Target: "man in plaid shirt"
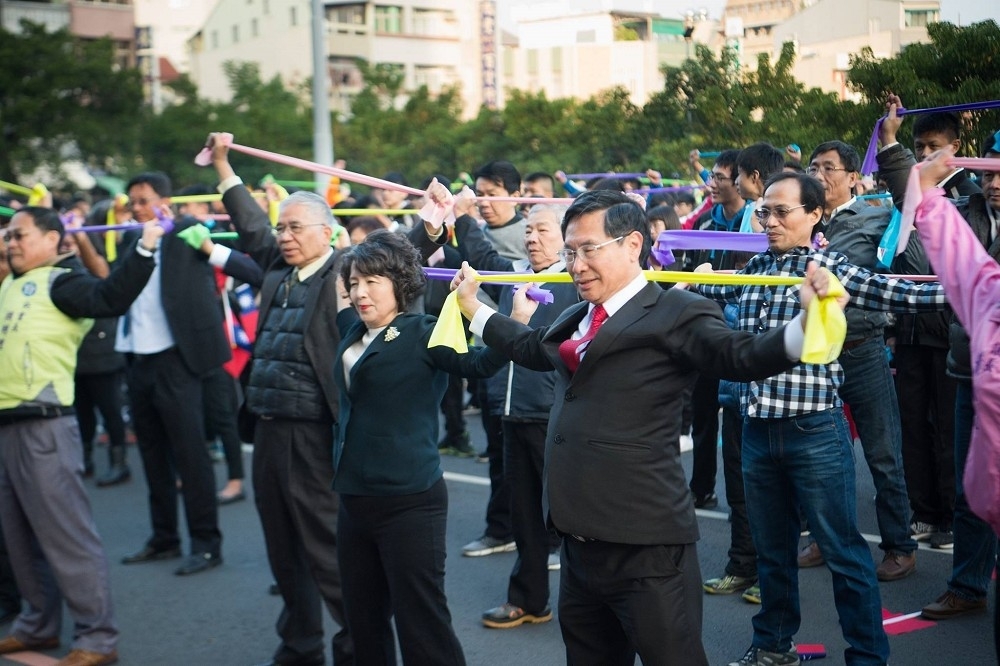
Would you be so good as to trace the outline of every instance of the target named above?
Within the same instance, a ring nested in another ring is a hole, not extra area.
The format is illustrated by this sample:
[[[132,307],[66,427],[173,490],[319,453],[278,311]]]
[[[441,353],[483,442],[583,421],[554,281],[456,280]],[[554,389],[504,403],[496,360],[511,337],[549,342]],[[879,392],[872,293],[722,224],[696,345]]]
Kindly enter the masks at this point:
[[[797,506],[801,505],[833,576],[835,602],[846,642],[845,660],[848,665],[885,665],[890,651],[882,625],[880,593],[871,554],[856,524],[854,465],[851,440],[838,392],[844,373],[836,360],[829,365],[803,364],[771,378],[742,385],[747,414],[743,434],[743,469],[751,531],[757,552],[762,608],[753,619],[754,633],[751,649],[731,666],[800,664],[792,639],[800,624],[797,573],[799,522]],[[921,284],[887,277],[850,264],[844,254],[811,250],[811,231],[823,216],[825,196],[821,183],[805,174],[782,173],[768,181],[763,205],[756,213],[768,236],[769,249],[751,259],[741,274],[802,276],[810,259],[837,275],[852,298],[851,305],[869,310],[917,313],[942,310],[947,303],[939,283]],[[800,310],[797,286],[786,287],[701,285],[697,291],[714,300],[739,305],[738,329],[762,332],[789,322]]]

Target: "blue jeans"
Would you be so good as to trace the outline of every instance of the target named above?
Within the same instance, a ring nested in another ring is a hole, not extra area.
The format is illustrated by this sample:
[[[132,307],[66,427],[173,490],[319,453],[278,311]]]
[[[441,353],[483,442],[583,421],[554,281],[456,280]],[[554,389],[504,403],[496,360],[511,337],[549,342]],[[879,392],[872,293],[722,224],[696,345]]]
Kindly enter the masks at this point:
[[[909,533],[911,510],[905,482],[902,454],[902,438],[899,411],[894,384],[881,338],[872,338],[858,346],[841,353],[839,360],[844,370],[844,381],[839,392],[842,399],[849,404],[876,491],[876,517],[882,541],[879,546],[882,550],[908,554],[916,550],[917,545]]]
[[[783,419],[745,419],[743,435],[743,471],[750,528],[757,554],[762,607],[753,620],[753,646],[770,651],[787,651],[800,625],[797,555],[800,527],[797,506],[803,510],[832,575],[835,603],[848,648],[844,654],[847,665],[885,665],[889,654],[888,641],[882,625],[880,593],[871,554],[857,527],[853,452],[846,420],[840,408]]]
[[[949,591],[966,600],[982,600],[986,597],[997,556],[997,538],[991,527],[974,514],[969,508],[964,491],[963,475],[970,444],[974,414],[971,382],[960,380],[957,385],[955,411],[955,458],[956,496],[953,527],[954,541],[952,577],[948,584]]]

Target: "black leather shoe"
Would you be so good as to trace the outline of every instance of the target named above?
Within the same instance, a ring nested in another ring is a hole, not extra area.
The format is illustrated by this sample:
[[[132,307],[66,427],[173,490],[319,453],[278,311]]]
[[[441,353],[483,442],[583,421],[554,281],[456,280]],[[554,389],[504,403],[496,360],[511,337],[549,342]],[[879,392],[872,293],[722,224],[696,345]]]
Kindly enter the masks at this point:
[[[246,499],[246,495],[245,491],[241,490],[233,495],[226,495],[221,492],[217,494],[217,500],[219,505],[226,505],[242,501]]]
[[[136,552],[126,556],[121,559],[123,564],[132,564],[173,559],[181,557],[181,551],[179,547],[175,547],[166,549],[157,549],[147,544],[143,548]]]
[[[196,574],[218,566],[222,563],[222,559],[220,555],[209,553],[194,553],[188,557],[180,567],[174,573],[179,576]]]
[[[120,484],[130,480],[131,474],[129,467],[126,465],[114,465],[107,472],[96,480],[97,487],[107,487]]]
[[[296,658],[292,660],[278,659],[273,658],[265,662],[253,666],[325,666],[326,662],[323,654],[319,654],[314,656],[307,656]]]

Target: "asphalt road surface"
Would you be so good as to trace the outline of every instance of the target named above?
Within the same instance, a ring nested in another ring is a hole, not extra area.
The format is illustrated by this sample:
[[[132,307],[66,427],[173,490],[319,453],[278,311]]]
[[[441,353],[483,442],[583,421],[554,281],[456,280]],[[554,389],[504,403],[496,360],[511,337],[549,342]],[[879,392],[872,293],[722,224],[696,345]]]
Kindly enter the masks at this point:
[[[88,480],[96,520],[111,564],[112,587],[121,634],[120,663],[126,666],[246,666],[268,660],[277,645],[274,624],[280,609],[280,599],[267,593],[272,580],[266,560],[261,530],[252,499],[220,508],[224,565],[214,570],[184,578],[173,575],[177,561],[122,566],[119,558],[141,546],[149,535],[148,508],[138,452],[130,445],[129,458],[135,476],[129,484],[100,490]],[[454,625],[470,665],[510,664],[541,665],[566,663],[557,619],[548,623],[505,630],[485,629],[479,621],[482,612],[505,601],[507,577],[516,556],[512,553],[473,558],[461,557],[461,546],[481,535],[488,490],[487,465],[471,459],[444,458],[450,501],[446,587]],[[953,666],[994,663],[991,614],[981,613],[890,636],[893,666],[946,663]],[[800,571],[803,620],[796,642],[825,645],[827,657],[814,663],[832,666],[843,663],[844,644],[833,603],[830,575],[825,567]],[[710,665],[724,665],[742,655],[751,640],[751,618],[757,608],[735,596],[705,596],[703,634]],[[944,592],[951,565],[950,552],[920,548],[916,573],[901,581],[882,584],[883,605],[890,614],[912,614]],[[702,538],[697,547],[704,579],[721,574],[725,564],[729,535],[720,460],[717,492],[723,502],[717,511],[698,511]],[[871,479],[860,454],[857,458],[859,519],[864,534],[877,535]],[[72,638],[72,620],[66,613],[60,650],[0,657],[0,665],[23,664],[49,666],[68,651]],[[485,448],[478,417],[472,416],[469,423],[477,451]],[[557,595],[559,572],[550,573],[554,607]],[[106,452],[97,450],[98,473],[104,470]],[[870,540],[874,558],[881,559],[875,535]],[[225,475],[224,464],[215,465],[221,488]],[[907,629],[914,623],[902,620],[888,626]],[[684,453],[684,463],[690,469],[691,453]],[[327,617],[328,636],[332,636],[333,622]]]

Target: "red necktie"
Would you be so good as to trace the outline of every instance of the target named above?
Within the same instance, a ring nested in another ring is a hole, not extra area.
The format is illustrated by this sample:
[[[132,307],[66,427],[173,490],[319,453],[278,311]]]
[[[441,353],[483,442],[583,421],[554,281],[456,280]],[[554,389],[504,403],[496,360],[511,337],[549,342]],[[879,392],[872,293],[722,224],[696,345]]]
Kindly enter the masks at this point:
[[[603,306],[599,304],[594,307],[591,314],[592,318],[589,327],[584,336],[578,339],[568,339],[562,342],[559,347],[559,355],[572,374],[576,371],[580,363],[581,356],[609,316]]]

